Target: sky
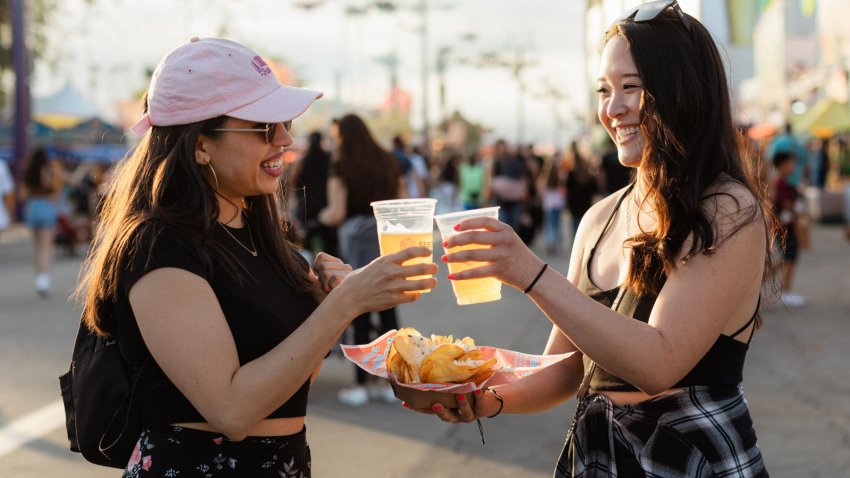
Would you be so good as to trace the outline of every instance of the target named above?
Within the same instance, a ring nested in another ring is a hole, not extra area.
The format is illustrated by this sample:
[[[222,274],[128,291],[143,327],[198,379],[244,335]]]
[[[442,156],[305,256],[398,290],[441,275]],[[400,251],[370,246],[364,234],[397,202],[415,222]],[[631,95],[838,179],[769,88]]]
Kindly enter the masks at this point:
[[[356,110],[374,108],[386,96],[390,83],[390,69],[376,59],[392,54],[398,56],[398,86],[411,92],[413,100],[412,120],[415,130],[422,127],[423,64],[420,0],[397,0],[402,8],[392,14],[373,11],[365,15],[345,15],[346,7],[363,7],[367,0],[94,0],[90,6],[85,0],[62,0],[54,17],[47,57],[51,62],[35,65],[32,90],[34,96],[50,95],[69,81],[95,103],[105,118],[116,118],[115,102],[133,100],[147,87],[147,74],[165,54],[194,36],[221,36],[241,42],[266,57],[282,60],[292,67],[304,86],[326,92],[322,101],[341,102]],[[441,113],[437,75],[433,71],[438,49],[449,46],[458,61],[449,61],[445,74],[445,107],[493,129],[489,141],[503,136],[513,143],[522,131],[522,142],[565,144],[576,132],[586,108],[583,32],[583,2],[559,0],[428,0],[428,62],[431,72],[428,79],[429,119],[434,124]],[[489,51],[513,61],[520,57],[530,64],[521,74],[527,92],[520,97],[518,83],[508,67],[477,67],[470,64]],[[564,99],[556,100],[546,92],[555,89]],[[312,9],[299,8],[297,4],[320,4]]]

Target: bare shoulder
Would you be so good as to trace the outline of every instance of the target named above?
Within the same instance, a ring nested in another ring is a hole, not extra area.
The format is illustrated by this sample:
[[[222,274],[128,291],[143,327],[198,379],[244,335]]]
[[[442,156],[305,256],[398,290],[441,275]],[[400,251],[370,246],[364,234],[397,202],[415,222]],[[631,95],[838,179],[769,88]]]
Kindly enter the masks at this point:
[[[608,219],[613,213],[619,200],[625,191],[625,188],[605,197],[593,204],[583,216],[577,232],[577,242],[583,242],[586,237],[596,237],[600,234]]]
[[[736,180],[725,178],[717,181],[707,188],[702,199],[702,209],[713,225],[720,243],[724,239],[734,235],[743,229],[749,229],[760,226],[756,229],[763,229],[765,224],[761,201],[748,187]]]
[[[584,262],[584,257],[600,235],[608,219],[614,212],[615,207],[625,191],[625,188],[603,198],[592,205],[588,211],[583,216],[578,228],[575,239],[572,246],[572,252],[570,260],[570,267],[569,278],[574,284],[578,283],[579,268]]]
[[[593,204],[583,217],[583,222],[586,221],[596,224],[597,222],[601,228],[612,213],[618,202],[628,188],[628,186],[612,193]]]

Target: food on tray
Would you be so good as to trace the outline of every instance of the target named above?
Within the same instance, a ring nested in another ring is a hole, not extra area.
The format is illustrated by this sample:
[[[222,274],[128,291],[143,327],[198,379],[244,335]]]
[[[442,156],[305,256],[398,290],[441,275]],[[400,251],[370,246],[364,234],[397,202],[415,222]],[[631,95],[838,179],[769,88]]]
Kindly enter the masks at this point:
[[[467,337],[455,340],[452,336],[431,335],[430,338],[422,336],[415,328],[405,327],[397,332],[388,351],[386,361],[387,370],[401,383],[457,383],[474,382],[478,384],[489,378],[499,369],[496,359],[484,360],[482,351],[476,347],[473,339]]]

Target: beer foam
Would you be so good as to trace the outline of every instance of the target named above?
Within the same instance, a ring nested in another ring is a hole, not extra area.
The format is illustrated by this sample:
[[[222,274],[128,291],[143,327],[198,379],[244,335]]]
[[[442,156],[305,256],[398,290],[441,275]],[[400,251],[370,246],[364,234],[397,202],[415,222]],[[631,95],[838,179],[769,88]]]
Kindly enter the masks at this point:
[[[420,229],[413,229],[409,228],[404,225],[400,224],[394,224],[388,221],[380,223],[379,232],[386,234],[421,234],[423,233],[428,234],[432,233],[432,229],[418,228]]]

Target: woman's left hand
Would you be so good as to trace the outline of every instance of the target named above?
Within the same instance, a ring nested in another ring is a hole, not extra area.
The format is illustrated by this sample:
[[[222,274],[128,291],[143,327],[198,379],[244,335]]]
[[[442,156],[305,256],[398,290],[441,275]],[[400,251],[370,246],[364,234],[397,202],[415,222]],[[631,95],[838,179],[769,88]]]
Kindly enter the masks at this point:
[[[531,284],[544,262],[527,247],[511,227],[494,218],[476,217],[461,221],[454,229],[459,232],[445,240],[443,245],[447,249],[473,244],[489,246],[485,248],[465,250],[446,254],[442,260],[446,262],[465,262],[472,261],[490,263],[485,265],[464,271],[453,273],[451,280],[457,280],[492,277],[521,291]]]
[[[313,266],[318,276],[318,280],[321,287],[324,292],[328,293],[341,283],[344,278],[352,271],[352,266],[343,262],[342,260],[323,252],[319,252],[314,260]]]

